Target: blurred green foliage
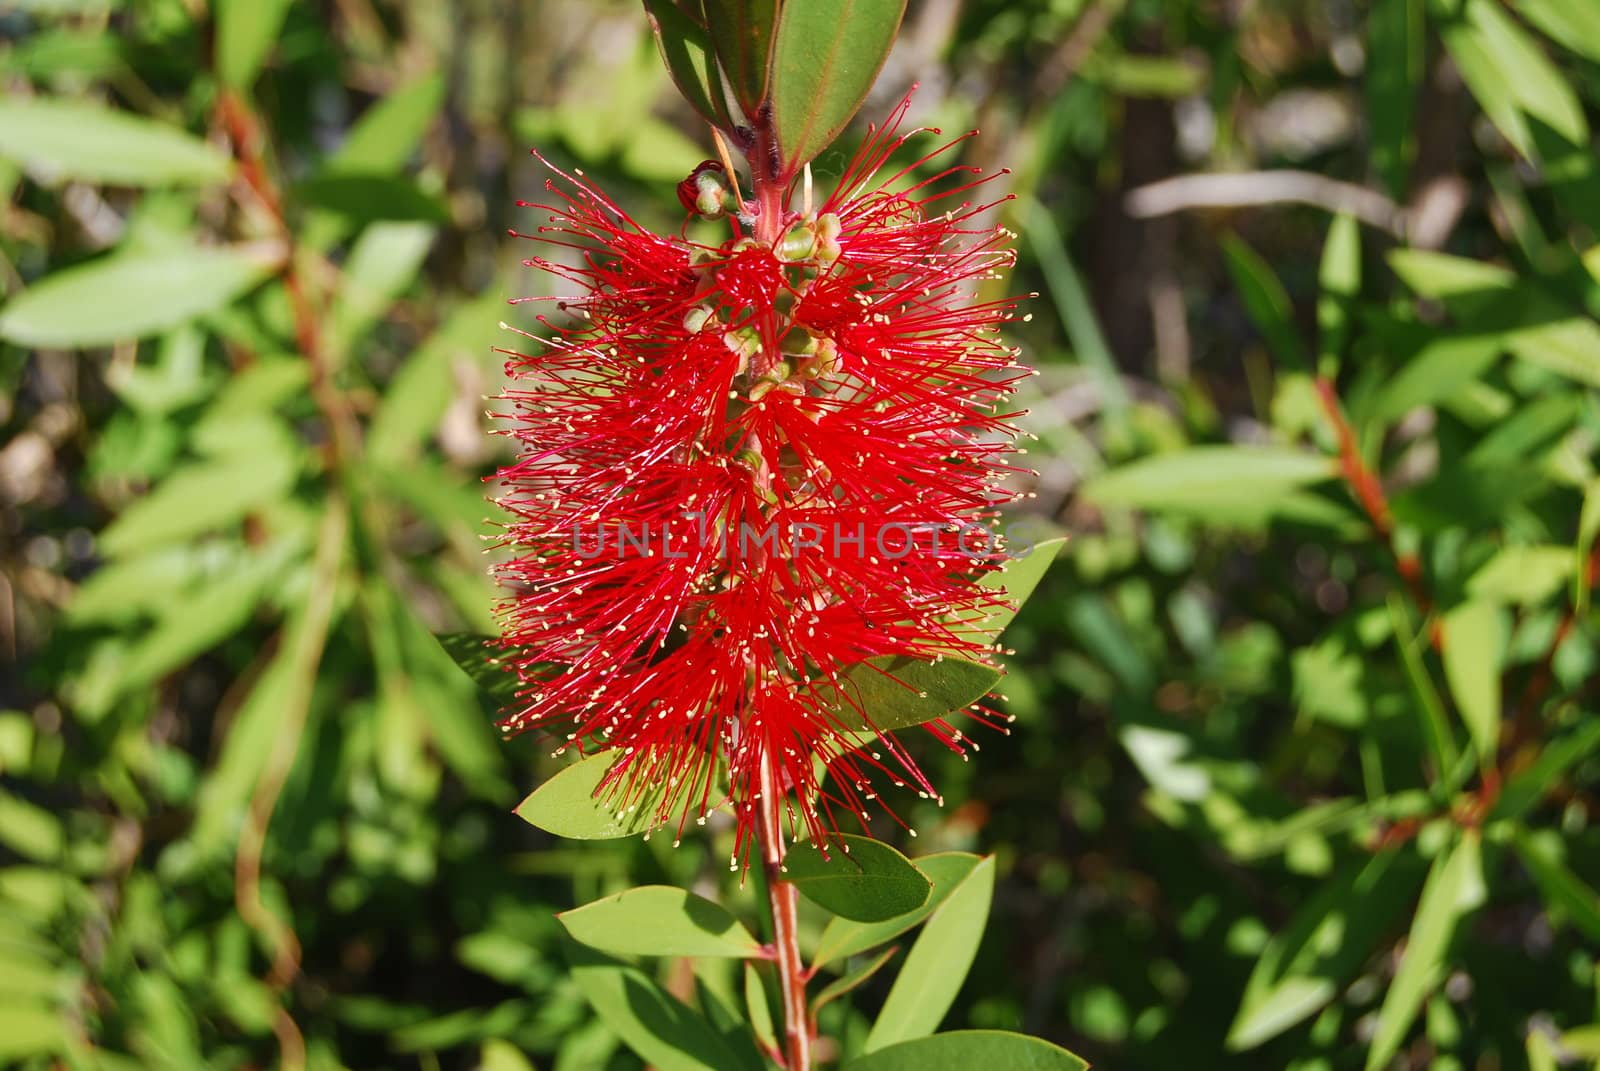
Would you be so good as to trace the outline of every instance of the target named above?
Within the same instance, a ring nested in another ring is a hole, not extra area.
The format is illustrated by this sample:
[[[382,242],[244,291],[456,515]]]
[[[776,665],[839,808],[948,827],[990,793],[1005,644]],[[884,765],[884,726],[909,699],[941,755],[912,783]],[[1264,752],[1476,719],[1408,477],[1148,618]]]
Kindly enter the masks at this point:
[[[1042,373],[1029,400],[1037,512],[1065,523],[1075,538],[1012,631],[1007,704],[1017,723],[967,764],[916,742],[946,797],[909,806],[919,849],[996,852],[994,919],[947,1025],[1024,1030],[1116,1068],[1549,1068],[1595,1061],[1600,924],[1594,580],[1600,515],[1600,189],[1592,127],[1600,111],[1600,17],[1589,0],[1159,3],[1154,0],[924,0],[915,4],[866,115],[921,80],[915,115],[952,131],[981,124],[971,162],[1013,168],[1006,222],[1021,234],[1017,290],[1042,292],[1018,338]],[[0,9],[0,642],[11,661],[0,700],[0,1063],[71,1068],[274,1066],[301,1035],[310,1067],[637,1068],[573,986],[556,912],[645,881],[751,897],[726,881],[727,829],[685,840],[570,845],[512,817],[519,795],[556,768],[538,740],[497,741],[476,693],[427,633],[491,627],[480,478],[505,454],[481,413],[499,386],[506,298],[540,289],[505,230],[536,225],[514,202],[541,189],[528,144],[589,172],[650,226],[678,227],[673,187],[708,151],[631,2],[16,0]],[[823,1011],[823,1033],[859,1039],[871,1022],[840,1000]],[[850,134],[816,164],[821,182],[840,167]],[[864,1009],[888,992],[882,976],[857,991]]]

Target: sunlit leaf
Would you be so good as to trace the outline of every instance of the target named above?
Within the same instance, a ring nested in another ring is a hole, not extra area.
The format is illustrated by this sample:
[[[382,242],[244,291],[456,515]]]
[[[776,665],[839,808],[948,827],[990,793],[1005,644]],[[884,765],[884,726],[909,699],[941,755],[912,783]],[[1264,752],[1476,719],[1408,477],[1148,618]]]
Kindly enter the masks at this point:
[[[670,886],[648,885],[624,891],[557,916],[572,938],[590,947],[613,954],[657,956],[699,956],[749,958],[760,954],[760,943],[724,907],[702,897]]]
[[[981,1068],[1010,1071],[1087,1071],[1088,1063],[1064,1049],[1038,1038],[994,1030],[966,1030],[946,1033],[895,1044],[846,1062],[842,1071],[969,1071]]]
[[[227,181],[233,170],[229,156],[199,138],[167,124],[85,101],[12,95],[0,102],[0,158],[12,160],[45,176],[127,186],[206,185]]]

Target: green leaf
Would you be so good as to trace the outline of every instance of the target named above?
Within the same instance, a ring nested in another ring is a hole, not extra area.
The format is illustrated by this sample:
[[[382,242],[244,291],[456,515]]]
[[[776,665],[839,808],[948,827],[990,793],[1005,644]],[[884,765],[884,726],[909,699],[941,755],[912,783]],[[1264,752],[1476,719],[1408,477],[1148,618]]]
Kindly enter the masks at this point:
[[[945,1033],[895,1044],[846,1062],[841,1071],[972,1071],[984,1068],[1008,1071],[1087,1071],[1088,1063],[1064,1049],[1037,1038],[996,1030],[969,1030]]]
[[[1571,548],[1557,544],[1512,544],[1501,548],[1468,578],[1466,589],[1471,598],[1525,606],[1536,606],[1555,595],[1573,573],[1573,557]]]
[[[1370,10],[1367,29],[1368,60],[1365,93],[1373,168],[1382,178],[1392,197],[1404,197],[1415,148],[1413,117],[1423,72],[1426,38],[1423,0],[1375,0]]]
[[[1378,423],[1387,423],[1398,419],[1417,407],[1444,402],[1468,384],[1479,378],[1493,366],[1505,348],[1499,333],[1478,334],[1437,336],[1425,343],[1379,391],[1371,406],[1371,419]]]
[[[54,1009],[35,1003],[8,999],[0,1002],[0,1059],[19,1060],[40,1055],[63,1052],[68,1046],[70,1037],[66,1018]]]
[[[1319,364],[1326,373],[1335,369],[1348,344],[1352,329],[1354,307],[1361,286],[1361,250],[1358,224],[1353,216],[1341,213],[1331,222],[1324,248],[1319,272],[1320,292],[1317,310],[1319,334]]]
[[[1440,36],[1467,86],[1488,117],[1512,145],[1525,156],[1537,156],[1529,120],[1542,122],[1568,142],[1583,144],[1589,140],[1581,104],[1571,86],[1524,29],[1493,0],[1435,0],[1440,16]]]
[[[1587,0],[1517,0],[1516,11],[1550,38],[1568,49],[1593,61],[1600,62],[1600,8]]]
[[[219,0],[216,9],[215,59],[219,78],[228,87],[245,91],[253,84],[267,56],[278,37],[292,0]]]
[[[890,50],[905,10],[905,0],[809,0],[783,5],[779,14],[768,94],[777,136],[781,175],[793,175],[805,163],[815,158],[838,136],[863,103]]]
[[[1549,829],[1535,833],[1518,827],[1512,833],[1512,843],[1543,894],[1546,902],[1553,911],[1568,920],[1592,940],[1600,940],[1600,894],[1570,870],[1564,860],[1564,848],[1560,835]]]
[[[126,509],[99,536],[99,545],[105,553],[122,556],[237,523],[253,511],[282,498],[293,484],[298,466],[295,457],[279,453],[230,455],[215,462],[186,465]]]
[[[205,141],[163,123],[86,102],[13,95],[0,101],[0,155],[44,176],[124,186],[206,185],[224,182],[231,176],[233,165],[229,157]]]
[[[649,884],[619,893],[557,916],[572,938],[590,947],[613,954],[656,956],[693,956],[749,958],[761,955],[761,945],[729,911],[714,902],[679,888]]]
[[[1067,542],[1066,536],[1041,540],[1019,557],[1007,559],[1000,569],[984,575],[979,582],[982,587],[1003,592],[1005,598],[1015,608],[997,608],[988,613],[973,626],[980,635],[993,639],[998,638],[1033,593]]]
[[[648,832],[652,808],[648,798],[619,817],[604,794],[597,796],[603,779],[621,753],[613,750],[591,756],[561,770],[528,796],[514,811],[517,815],[538,828],[571,839],[613,839]]]
[[[1522,817],[1558,784],[1567,770],[1600,748],[1600,719],[1585,719],[1573,731],[1548,741],[1531,764],[1508,780],[1489,816],[1491,820]]]
[[[467,677],[471,679],[485,698],[485,709],[493,714],[503,711],[519,702],[518,690],[521,686],[517,675],[499,661],[495,654],[494,639],[472,633],[458,632],[435,635],[435,639]]]
[[[442,75],[434,72],[386,94],[361,115],[337,150],[324,163],[320,175],[339,174],[373,175],[397,172],[407,163],[444,103],[445,82]]]
[[[1510,630],[1500,607],[1491,601],[1478,599],[1463,603],[1450,611],[1443,619],[1442,655],[1446,680],[1481,762],[1486,764],[1495,762],[1501,720],[1501,677]]]
[[[722,74],[718,66],[711,41],[704,27],[686,14],[671,0],[644,0],[644,5],[662,58],[675,84],[688,103],[708,122],[725,130],[732,130],[736,125],[728,107],[723,88]]]
[[[20,292],[0,309],[0,338],[29,347],[78,348],[107,345],[156,333],[224,306],[258,284],[278,267],[278,255],[251,248],[162,248],[145,251],[125,252],[55,272]]]
[[[1327,480],[1335,474],[1334,463],[1326,457],[1293,448],[1269,446],[1211,445],[1192,447],[1144,458],[1093,477],[1079,491],[1084,499],[1098,506],[1200,513],[1237,508],[1270,508],[1273,500],[1287,496],[1298,488]]]
[[[747,115],[756,115],[765,96],[779,0],[701,0],[707,27],[719,61],[728,78],[737,100]]]
[[[982,860],[976,855],[958,852],[943,852],[920,857],[913,863],[930,882],[933,889],[921,907],[891,919],[875,923],[867,923],[836,917],[825,927],[814,954],[813,963],[819,967],[869,950],[908,930],[930,915],[972,872]]]
[[[1276,356],[1292,368],[1309,368],[1309,360],[1293,319],[1293,310],[1287,293],[1268,263],[1234,234],[1225,235],[1222,243],[1228,269],[1253,321]]]
[[[456,368],[459,363],[483,366],[497,332],[499,318],[504,309],[504,297],[492,291],[488,294],[456,307],[418,349],[404,363],[389,382],[373,420],[368,445],[373,460],[386,465],[399,465],[415,458],[438,425],[457,390]]]
[[[362,231],[345,261],[342,284],[329,313],[326,340],[332,354],[344,355],[353,343],[374,325],[393,302],[413,281],[436,236],[436,228],[424,223],[389,222],[372,225]]]
[[[641,971],[577,947],[572,957],[572,979],[602,1020],[623,1039],[626,1044],[647,1063],[661,1071],[723,1071],[744,1066],[711,1026],[701,1016],[667,993]]]
[[[759,1041],[770,1049],[778,1049],[778,1044],[767,987],[763,980],[761,965],[747,962],[744,966],[744,998],[752,1032]]]
[[[1225,1043],[1230,1052],[1253,1049],[1301,1022],[1329,1004],[1361,968],[1389,924],[1414,893],[1419,876],[1409,857],[1391,851],[1357,863],[1319,890],[1295,913],[1286,927],[1273,937],[1256,961]]]
[[[922,1037],[935,1031],[955,999],[977,953],[986,923],[994,886],[995,868],[993,857],[984,858],[931,915],[905,961],[866,1040],[864,1050],[871,1053],[903,1041]]]
[[[917,909],[927,901],[932,884],[900,853],[888,845],[869,837],[841,834],[830,845],[827,858],[815,843],[797,844],[782,860],[787,879],[807,898],[837,916],[864,922],[881,922]]]
[[[821,1008],[861,986],[885,966],[898,950],[898,946],[891,946],[870,958],[859,967],[842,975],[822,988],[811,1001],[811,1012],[813,1016],[817,1015]]]
[[[1592,1024],[1565,1031],[1559,1036],[1559,1045],[1574,1057],[1600,1060],[1600,1024]]]
[[[1437,856],[1426,880],[1400,963],[1380,1009],[1374,1035],[1365,1064],[1367,1071],[1387,1067],[1399,1050],[1425,1000],[1445,968],[1449,947],[1460,922],[1484,901],[1480,832],[1469,828],[1454,845]]]
[[[449,222],[449,208],[440,198],[425,191],[411,179],[389,174],[351,174],[334,172],[312,178],[294,188],[296,197],[305,204],[338,214],[348,223],[359,226],[381,220],[406,221],[440,224]]]
[[[1004,675],[999,669],[951,656],[935,661],[923,661],[903,656],[886,656],[853,665],[840,674],[839,687],[828,702],[840,727],[857,732],[888,731],[910,727],[957,713],[987,695]]]

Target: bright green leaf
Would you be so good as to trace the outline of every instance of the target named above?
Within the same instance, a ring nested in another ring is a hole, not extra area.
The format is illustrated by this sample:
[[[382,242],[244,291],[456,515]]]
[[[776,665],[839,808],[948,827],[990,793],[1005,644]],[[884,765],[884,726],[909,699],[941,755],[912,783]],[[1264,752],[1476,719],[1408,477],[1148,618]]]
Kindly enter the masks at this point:
[[[250,247],[218,248],[163,248],[125,252],[58,271],[24,289],[0,308],[0,337],[25,346],[67,348],[102,346],[154,334],[226,305],[258,284],[278,267],[278,253]]]
[[[696,956],[748,958],[760,955],[761,945],[734,916],[718,904],[687,891],[668,886],[650,885],[627,890],[557,916],[574,940],[611,954],[658,956]]]
[[[45,176],[124,186],[208,185],[226,181],[232,173],[232,161],[217,148],[184,131],[159,122],[89,102],[12,95],[0,102],[0,158],[12,160]]]
[[[1332,220],[1324,246],[1319,275],[1320,289],[1317,311],[1319,334],[1319,363],[1325,371],[1334,368],[1346,348],[1352,331],[1354,305],[1361,287],[1361,252],[1359,228],[1353,215],[1341,214]]]
[[[1084,499],[1099,506],[1202,513],[1234,507],[1266,507],[1298,488],[1330,479],[1335,473],[1334,463],[1325,457],[1289,447],[1210,445],[1197,446],[1144,458],[1092,478],[1079,490]]]
[[[786,877],[805,897],[839,917],[867,922],[881,922],[917,909],[927,901],[932,884],[900,853],[888,845],[869,837],[840,834],[836,842],[830,842],[826,859],[817,845],[808,842],[795,846],[782,861]]]
[[[1572,548],[1556,544],[1512,544],[1501,548],[1468,578],[1466,589],[1471,598],[1527,606],[1538,605],[1555,595],[1573,572]]]
[[[1476,829],[1464,831],[1452,847],[1438,855],[1427,878],[1400,963],[1380,1009],[1374,1035],[1365,1064],[1367,1071],[1387,1067],[1407,1036],[1427,996],[1438,981],[1446,965],[1449,946],[1461,921],[1484,901],[1480,835]]]
[[[1442,654],[1446,679],[1457,708],[1466,724],[1481,763],[1492,764],[1495,760],[1501,720],[1501,675],[1504,663],[1509,630],[1501,608],[1488,600],[1477,599],[1463,603],[1450,611],[1443,619]]]
[[[1087,1071],[1088,1063],[1064,1049],[1043,1040],[1019,1034],[990,1030],[966,1030],[946,1033],[895,1044],[847,1062],[841,1071],[973,1071],[979,1069],[1014,1071]]]
[[[995,861],[991,856],[982,860],[931,915],[905,961],[864,1044],[867,1053],[933,1033],[953,1003],[976,956],[987,920],[995,879]]]
[[[253,83],[278,36],[292,0],[219,0],[216,6],[215,58],[219,77],[225,85],[235,89],[247,90]]]
[[[98,538],[104,552],[121,556],[235,524],[252,512],[282,498],[293,485],[298,468],[296,458],[280,453],[230,455],[214,462],[190,464],[173,474],[124,510]]]
[[[563,769],[542,784],[516,808],[515,813],[529,823],[557,835],[574,839],[612,839],[648,832],[654,803],[647,791],[644,800],[619,816],[609,798],[610,788],[602,790],[600,786],[610,768],[620,756],[617,751],[607,751],[586,758]],[[628,779],[624,775],[622,784],[627,787]]]

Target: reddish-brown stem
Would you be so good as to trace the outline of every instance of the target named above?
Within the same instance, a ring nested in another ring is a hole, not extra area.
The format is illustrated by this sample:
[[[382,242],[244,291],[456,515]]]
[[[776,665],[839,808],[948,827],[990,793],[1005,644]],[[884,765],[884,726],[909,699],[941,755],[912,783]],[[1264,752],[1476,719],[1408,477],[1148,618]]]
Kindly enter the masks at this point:
[[[784,879],[781,865],[784,852],[782,817],[784,792],[774,757],[769,754],[763,760],[760,779],[759,828],[764,870],[772,915],[774,943],[783,1004],[785,1065],[786,1071],[811,1071],[811,1035],[806,993],[806,974],[798,943],[797,892],[795,886]]]
[[[1323,409],[1334,429],[1338,442],[1340,467],[1346,483],[1395,562],[1396,570],[1425,619],[1432,614],[1433,601],[1425,585],[1421,561],[1418,556],[1400,551],[1395,541],[1393,517],[1381,482],[1362,457],[1356,435],[1344,413],[1331,378],[1322,375],[1316,381],[1316,387]],[[1430,641],[1436,650],[1442,646],[1442,636],[1437,622],[1431,622],[1429,628]]]

